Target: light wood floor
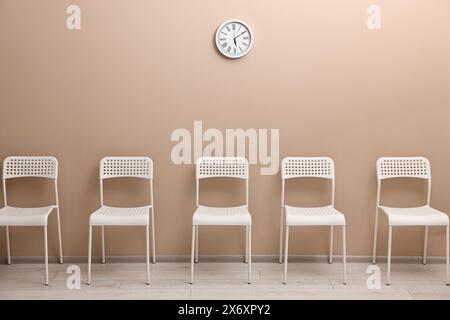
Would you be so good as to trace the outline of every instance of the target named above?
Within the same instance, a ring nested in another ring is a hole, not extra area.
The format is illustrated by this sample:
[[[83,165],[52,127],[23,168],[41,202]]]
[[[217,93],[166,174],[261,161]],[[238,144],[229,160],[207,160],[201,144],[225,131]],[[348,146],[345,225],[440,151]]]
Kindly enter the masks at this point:
[[[151,265],[152,284],[148,286],[144,284],[145,274],[145,263],[121,263],[93,264],[93,283],[89,286],[85,284],[87,275],[87,264],[78,264],[82,272],[81,290],[69,290],[66,286],[67,277],[66,270],[70,264],[50,264],[49,273],[50,283],[48,287],[42,285],[43,279],[43,264],[24,264],[0,265],[0,299],[450,299],[450,287],[445,285],[445,265],[436,263],[426,265],[407,263],[393,263],[392,268],[392,282],[390,286],[385,286],[385,263],[379,264],[382,271],[382,284],[380,290],[368,290],[366,284],[368,263],[348,263],[348,285],[342,285],[342,263],[336,262],[331,265],[324,263],[289,263],[289,284],[282,285],[282,265],[275,263],[253,263],[253,285],[246,284],[246,265],[242,263],[207,262],[196,264],[196,281],[194,285],[188,284],[189,274],[189,263],[167,262]]]

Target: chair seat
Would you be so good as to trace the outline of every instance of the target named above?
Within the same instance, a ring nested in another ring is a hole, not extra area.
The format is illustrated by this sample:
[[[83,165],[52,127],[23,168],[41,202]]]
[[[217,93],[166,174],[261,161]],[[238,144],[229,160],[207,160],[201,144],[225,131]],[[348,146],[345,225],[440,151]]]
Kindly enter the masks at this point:
[[[400,208],[388,207],[380,206],[387,216],[389,225],[394,226],[415,226],[438,225],[445,226],[449,225],[449,220],[448,215],[444,213],[430,207],[431,206],[426,206],[406,208]]]
[[[236,225],[249,226],[252,224],[251,220],[251,216],[246,206],[230,207],[213,207],[199,206],[195,212],[193,216],[193,225]]]
[[[149,211],[152,206],[134,207],[128,207],[124,208],[120,207],[115,207],[103,206],[91,214],[89,223],[92,225],[149,225]]]
[[[285,206],[286,221],[286,225],[290,226],[301,225],[345,225],[345,217],[342,213],[337,210],[332,206],[316,207],[299,207]]]
[[[0,225],[5,226],[46,226],[48,221],[48,217],[52,211],[57,206],[52,206],[29,208],[23,208],[6,206],[0,209]]]

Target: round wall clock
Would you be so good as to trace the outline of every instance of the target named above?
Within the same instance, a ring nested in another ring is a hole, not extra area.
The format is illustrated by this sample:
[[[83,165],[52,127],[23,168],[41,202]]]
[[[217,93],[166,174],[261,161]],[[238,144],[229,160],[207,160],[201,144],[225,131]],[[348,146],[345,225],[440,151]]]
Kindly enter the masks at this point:
[[[215,41],[216,41],[216,45],[220,53],[229,58],[238,58],[242,57],[247,54],[250,50],[252,46],[253,40],[253,36],[252,32],[250,28],[245,22],[238,20],[229,20],[220,25],[216,32]]]

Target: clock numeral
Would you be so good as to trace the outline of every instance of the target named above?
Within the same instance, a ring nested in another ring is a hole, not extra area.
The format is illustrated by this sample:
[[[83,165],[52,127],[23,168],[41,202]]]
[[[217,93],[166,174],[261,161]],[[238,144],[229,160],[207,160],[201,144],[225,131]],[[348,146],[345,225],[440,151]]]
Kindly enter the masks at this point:
[[[234,53],[236,56],[236,47],[234,47]]]
[[[222,48],[224,48],[228,45],[226,41],[225,43],[222,44]]]
[[[227,52],[230,52],[231,51],[231,47],[230,45],[227,49]]]
[[[235,30],[235,24],[232,24],[232,29]]]
[[[243,52],[243,48],[242,50],[241,46],[239,46],[240,51]]]
[[[228,25],[227,24],[226,29],[229,31],[231,31]]]
[[[243,45],[248,46],[248,44],[246,42],[242,42]]]
[[[220,41],[225,41],[227,39],[225,38],[219,38]]]
[[[244,40],[248,40],[250,38],[248,37],[243,37]]]
[[[221,31],[221,34],[226,35],[227,35],[225,32]]]

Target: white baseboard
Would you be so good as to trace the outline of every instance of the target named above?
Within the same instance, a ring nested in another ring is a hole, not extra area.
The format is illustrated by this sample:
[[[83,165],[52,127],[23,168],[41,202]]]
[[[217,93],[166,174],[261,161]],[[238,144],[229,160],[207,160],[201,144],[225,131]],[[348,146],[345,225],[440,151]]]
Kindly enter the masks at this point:
[[[199,262],[242,262],[244,258],[242,255],[199,255]],[[323,263],[328,261],[328,255],[289,255],[289,262],[318,262]],[[145,256],[107,256],[107,262],[116,263],[141,263],[145,262]],[[156,257],[157,262],[169,263],[171,262],[186,263],[190,261],[190,255],[161,255]],[[43,257],[41,256],[12,256],[12,263],[43,263]],[[422,256],[397,256],[392,258],[392,262],[397,263],[422,263]],[[278,255],[252,255],[252,262],[263,263],[274,263],[278,262]],[[372,256],[347,256],[347,262],[352,263],[371,263]],[[87,256],[64,256],[64,263],[87,263]],[[426,257],[429,263],[445,263],[445,257],[437,256]],[[377,256],[377,262],[386,263],[387,259],[386,256]],[[48,263],[58,263],[59,260],[57,256],[51,256]],[[336,262],[342,262],[342,256],[337,255],[332,258]],[[93,263],[97,263],[101,262],[101,257],[96,256],[92,258]],[[0,263],[6,263],[6,258],[2,257]]]

